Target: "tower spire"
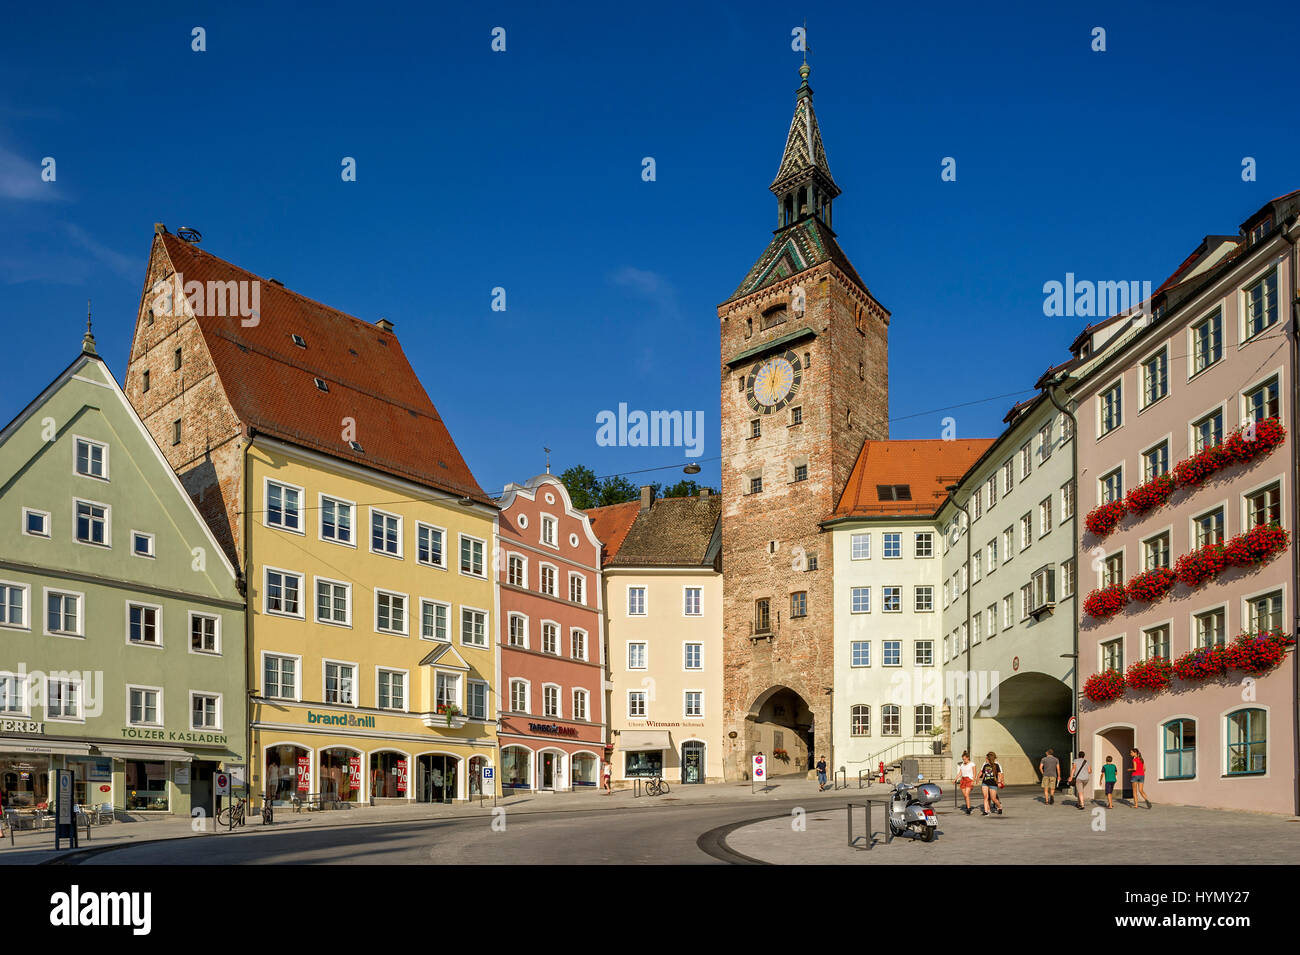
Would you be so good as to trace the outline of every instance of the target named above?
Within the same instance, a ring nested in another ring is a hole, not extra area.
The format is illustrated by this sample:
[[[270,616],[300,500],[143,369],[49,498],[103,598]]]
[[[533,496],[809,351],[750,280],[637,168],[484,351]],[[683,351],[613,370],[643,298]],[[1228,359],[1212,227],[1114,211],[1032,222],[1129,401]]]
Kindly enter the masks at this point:
[[[769,189],[778,197],[778,227],[783,228],[812,215],[830,226],[831,203],[841,193],[830,172],[813,105],[813,91],[808,81],[811,70],[807,62],[807,52],[805,43],[804,61],[799,70],[801,83],[796,92],[796,106],[778,172]]]
[[[97,354],[94,337],[92,332],[91,309],[91,300],[87,300],[87,308],[86,331],[83,337],[82,349],[83,353],[93,355]]]

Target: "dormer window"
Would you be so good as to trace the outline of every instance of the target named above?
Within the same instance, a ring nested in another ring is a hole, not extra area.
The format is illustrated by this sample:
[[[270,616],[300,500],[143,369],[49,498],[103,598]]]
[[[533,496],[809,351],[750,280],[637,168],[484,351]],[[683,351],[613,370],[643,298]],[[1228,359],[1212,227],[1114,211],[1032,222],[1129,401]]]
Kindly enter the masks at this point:
[[[291,334],[291,338],[294,344],[299,347],[305,349],[307,346],[304,338],[297,334]]]
[[[315,378],[314,380],[316,388],[321,391],[328,393],[329,389],[328,385],[322,378]]]
[[[364,453],[364,449],[360,443],[354,440],[348,442],[352,450],[358,453]]]

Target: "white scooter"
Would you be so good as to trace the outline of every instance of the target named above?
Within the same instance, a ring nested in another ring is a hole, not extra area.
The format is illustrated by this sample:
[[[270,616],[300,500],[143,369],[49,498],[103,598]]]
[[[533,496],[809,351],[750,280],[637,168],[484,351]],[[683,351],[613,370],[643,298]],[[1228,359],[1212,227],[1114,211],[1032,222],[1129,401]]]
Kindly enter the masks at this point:
[[[910,829],[915,830],[925,842],[933,842],[937,833],[937,816],[931,806],[939,801],[942,795],[940,787],[933,783],[925,782],[912,785],[900,782],[895,787],[889,803],[888,822],[892,834],[896,836]]]

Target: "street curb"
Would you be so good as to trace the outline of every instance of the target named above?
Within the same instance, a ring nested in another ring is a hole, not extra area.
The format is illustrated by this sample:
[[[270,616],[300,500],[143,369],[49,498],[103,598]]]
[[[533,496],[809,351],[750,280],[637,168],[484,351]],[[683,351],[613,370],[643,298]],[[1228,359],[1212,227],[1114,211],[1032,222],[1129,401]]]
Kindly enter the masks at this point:
[[[731,848],[726,841],[726,837],[733,831],[757,823],[779,818],[789,817],[788,811],[731,823],[705,832],[699,836],[696,842],[698,848],[706,854],[723,862],[734,865],[755,865],[766,866],[774,864],[741,853]]]

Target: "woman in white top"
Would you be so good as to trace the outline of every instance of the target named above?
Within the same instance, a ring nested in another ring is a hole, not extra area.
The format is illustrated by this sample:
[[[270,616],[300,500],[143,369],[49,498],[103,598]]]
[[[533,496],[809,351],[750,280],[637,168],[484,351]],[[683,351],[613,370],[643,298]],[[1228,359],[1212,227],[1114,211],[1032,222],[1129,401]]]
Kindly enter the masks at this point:
[[[958,767],[958,778],[953,782],[959,786],[965,801],[964,812],[969,815],[972,811],[970,795],[974,785],[976,768],[969,758],[968,752],[963,752],[961,756],[961,762]]]
[[[1090,767],[1083,751],[1079,751],[1071,767],[1071,780],[1076,790],[1078,809],[1085,809],[1084,800],[1084,791],[1090,783]]]

